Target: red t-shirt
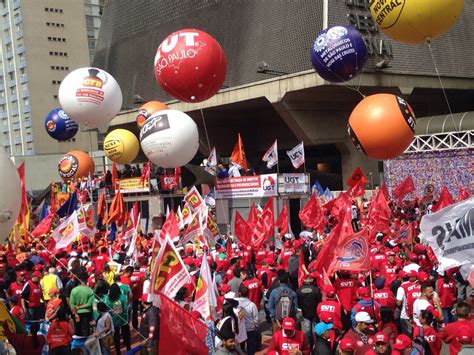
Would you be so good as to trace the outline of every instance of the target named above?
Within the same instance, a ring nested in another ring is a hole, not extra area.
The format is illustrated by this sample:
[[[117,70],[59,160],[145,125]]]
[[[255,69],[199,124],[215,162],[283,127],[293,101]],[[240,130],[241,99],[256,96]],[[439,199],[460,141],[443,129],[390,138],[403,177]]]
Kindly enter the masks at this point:
[[[250,278],[252,279],[247,279],[242,282],[243,285],[248,288],[248,299],[254,303],[256,305],[257,309],[260,309],[260,305],[263,291],[263,288],[261,284],[257,278]]]
[[[9,297],[16,296],[20,299],[22,298],[21,295],[24,284],[20,285],[16,282],[14,282],[10,284],[8,291]]]
[[[135,300],[140,300],[140,298],[143,292],[143,287],[145,276],[146,275],[142,272],[138,271],[134,271],[132,274],[130,279],[131,281],[132,299]]]
[[[290,257],[294,254],[294,250],[292,249],[285,249],[281,254],[281,268],[285,270],[287,270]]]
[[[319,320],[328,323],[328,320],[332,322],[335,329],[342,330],[341,309],[341,304],[335,301],[330,300],[326,300],[319,303],[317,307],[317,313]]]
[[[453,355],[457,354],[460,350],[462,345],[456,338],[458,334],[461,327],[465,327],[471,330],[471,336],[472,338],[471,345],[474,345],[474,322],[467,320],[459,320],[452,323],[447,324],[444,329],[439,333],[440,337],[445,343],[449,344],[450,354]]]
[[[131,281],[130,277],[125,275],[121,275],[120,278],[120,282],[129,286],[130,288],[131,286]]]
[[[93,262],[96,270],[101,271],[103,270],[103,266],[108,263],[108,260],[109,258],[107,254],[100,254],[93,258]]]
[[[251,263],[251,251],[247,250],[240,251],[238,255],[241,257],[241,268],[247,268],[247,265]]]
[[[334,284],[338,298],[346,311],[350,312],[357,301],[357,297],[356,293],[359,286],[359,281],[352,279],[337,279]]]
[[[256,265],[261,265],[263,260],[266,258],[267,254],[266,250],[262,249],[259,249],[261,250],[258,250],[255,256],[256,261]]]
[[[301,351],[303,355],[310,355],[310,350],[309,345],[306,337],[302,331],[296,330],[295,334],[292,338],[284,337],[281,330],[274,334],[269,345],[268,350],[276,351],[280,355],[289,355],[290,353],[289,351],[293,349],[297,349]]]
[[[456,300],[456,284],[452,278],[446,283],[443,278],[439,278],[437,282],[437,289],[441,304],[441,308],[452,308]]]
[[[267,284],[262,286],[269,288],[272,283],[273,279],[277,277],[276,273],[267,267],[262,267],[258,269],[256,275],[259,280],[262,281],[263,274],[266,274],[267,276]]]
[[[372,264],[374,269],[380,270],[380,265],[385,262],[387,257],[386,256],[384,253],[379,253],[372,256]]]
[[[15,305],[10,311],[11,314],[16,317],[23,326],[25,326],[25,322],[26,318],[25,313],[21,306],[17,305]]]
[[[423,336],[430,348],[431,352],[432,355],[439,355],[442,347],[442,343],[441,339],[439,335],[432,327],[427,327],[429,328],[424,327],[423,330]],[[421,330],[419,326],[415,326],[413,332],[413,339],[421,334]]]
[[[40,306],[41,304],[42,292],[43,294],[42,289],[40,285],[35,283],[30,280],[29,282],[28,280],[29,290],[29,296],[28,303],[29,307],[35,308]]]
[[[374,290],[373,295],[375,301],[379,303],[381,307],[388,307],[392,309],[395,309],[396,303],[395,298],[392,292],[388,287],[383,287],[385,288]]]

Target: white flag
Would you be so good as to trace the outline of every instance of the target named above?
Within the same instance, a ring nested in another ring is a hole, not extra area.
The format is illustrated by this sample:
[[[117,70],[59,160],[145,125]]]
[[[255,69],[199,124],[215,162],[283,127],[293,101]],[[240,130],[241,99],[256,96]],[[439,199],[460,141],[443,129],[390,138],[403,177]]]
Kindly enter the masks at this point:
[[[202,262],[199,279],[197,283],[195,295],[195,299],[193,305],[193,310],[197,310],[205,320],[211,320],[211,309],[217,306],[217,301],[213,286],[212,285],[212,279],[207,259],[207,254],[203,253]]]
[[[216,151],[215,147],[213,147],[207,160],[207,164],[205,168],[205,169],[208,173],[212,175],[216,175],[217,159]]]
[[[263,161],[267,162],[267,168],[269,169],[271,168],[278,163],[278,157],[277,140],[275,140],[275,142],[269,148],[266,152],[262,158]]]
[[[80,234],[76,210],[68,218],[61,222],[59,226],[53,231],[52,236],[56,243],[56,249],[60,249],[66,247],[73,242],[76,238],[80,237]]]
[[[299,168],[303,165],[305,161],[304,146],[303,142],[299,144],[291,150],[286,152],[292,163],[295,169]]]
[[[468,199],[447,207],[437,212],[423,216],[420,226],[421,233],[420,237],[431,246],[440,264],[438,270],[443,271],[455,267],[471,263],[474,259],[474,196]]]
[[[177,224],[179,229],[184,229],[185,224],[184,222],[182,213],[181,208],[182,207],[178,206],[177,213],[178,220]]]
[[[136,244],[138,235],[138,231],[139,223],[134,224],[136,225],[131,230],[131,239],[129,247],[127,252],[126,255],[130,257],[135,251],[136,249]],[[140,219],[140,215],[139,213],[138,220],[139,221]],[[129,233],[129,231],[128,230],[125,234]],[[125,240],[125,235],[124,238]]]

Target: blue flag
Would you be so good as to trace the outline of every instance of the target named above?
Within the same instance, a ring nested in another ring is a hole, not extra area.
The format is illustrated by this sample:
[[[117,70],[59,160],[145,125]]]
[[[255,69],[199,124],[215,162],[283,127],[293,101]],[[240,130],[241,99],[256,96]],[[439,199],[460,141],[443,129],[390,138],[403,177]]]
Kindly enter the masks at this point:
[[[315,180],[315,181],[312,187],[312,190],[317,192],[317,196],[323,195],[325,192],[321,185],[320,184],[318,180]]]
[[[40,213],[40,214],[38,222],[40,222],[49,215],[50,211],[50,205],[45,203],[44,202]]]
[[[329,189],[330,188],[326,188],[326,190],[324,192],[324,197],[325,197],[327,201],[334,199],[334,197],[332,193]]]
[[[78,205],[78,201],[76,192],[75,192],[69,196],[68,200],[66,200],[62,206],[57,210],[56,214],[61,217],[64,218],[64,217],[68,217],[76,210]]]
[[[115,240],[117,231],[117,226],[115,222],[113,222],[110,226],[109,231],[110,229],[109,237],[108,237],[110,242],[113,242]]]

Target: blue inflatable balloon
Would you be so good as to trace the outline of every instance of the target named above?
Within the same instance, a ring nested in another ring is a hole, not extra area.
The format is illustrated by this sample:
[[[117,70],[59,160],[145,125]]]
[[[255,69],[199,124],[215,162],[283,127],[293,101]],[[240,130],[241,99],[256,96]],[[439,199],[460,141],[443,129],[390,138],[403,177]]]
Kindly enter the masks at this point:
[[[45,119],[45,128],[48,134],[54,139],[61,141],[65,141],[70,139],[74,137],[78,131],[79,125],[68,116],[65,111],[61,108],[56,108],[49,112]]]
[[[361,72],[367,59],[367,48],[361,35],[355,28],[348,26],[336,25],[328,28],[320,33],[313,44],[311,51],[311,61],[318,74],[324,79],[331,82],[343,82],[353,79],[357,74]]]

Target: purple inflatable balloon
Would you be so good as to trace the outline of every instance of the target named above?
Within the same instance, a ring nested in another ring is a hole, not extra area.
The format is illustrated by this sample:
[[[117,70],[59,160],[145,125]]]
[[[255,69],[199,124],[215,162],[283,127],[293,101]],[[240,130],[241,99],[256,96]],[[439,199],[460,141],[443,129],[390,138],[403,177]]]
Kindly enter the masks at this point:
[[[336,25],[328,28],[320,33],[313,44],[311,51],[311,61],[318,74],[324,79],[331,82],[343,82],[353,79],[357,74],[361,72],[367,59],[367,48],[361,35],[355,28],[348,26]]]

